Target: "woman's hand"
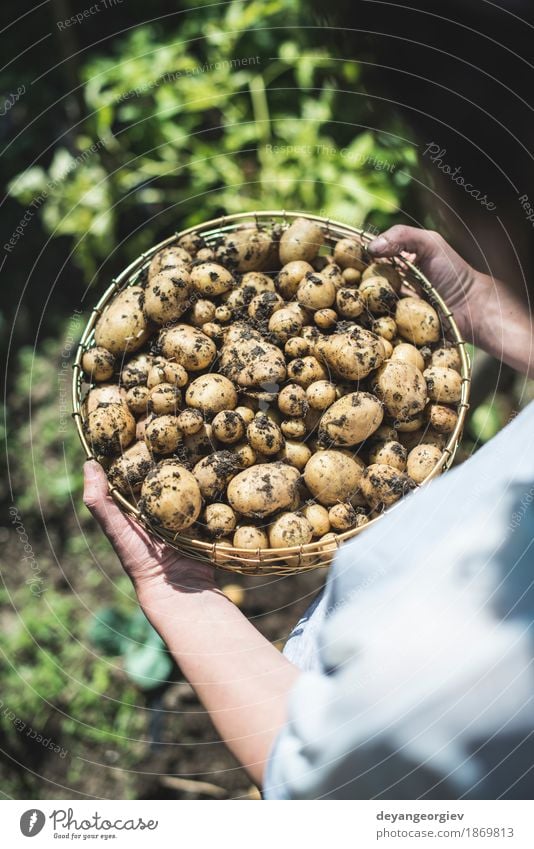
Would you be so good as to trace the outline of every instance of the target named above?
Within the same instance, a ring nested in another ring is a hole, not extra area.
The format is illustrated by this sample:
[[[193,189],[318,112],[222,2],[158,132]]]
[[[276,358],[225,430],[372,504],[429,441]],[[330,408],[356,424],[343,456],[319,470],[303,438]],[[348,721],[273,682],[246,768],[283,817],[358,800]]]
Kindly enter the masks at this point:
[[[470,341],[476,333],[475,328],[483,288],[481,276],[452,249],[448,243],[436,232],[402,225],[395,225],[373,240],[367,248],[374,257],[389,257],[403,253],[412,255],[408,258],[415,263],[439,292],[453,313],[462,335]]]
[[[463,337],[488,353],[528,376],[534,377],[534,340],[532,318],[528,307],[510,288],[500,281],[476,271],[458,255],[438,233],[397,224],[369,243],[368,249],[371,255],[377,258],[403,253],[408,254],[443,297],[453,314]]]
[[[124,515],[109,495],[106,475],[98,463],[89,460],[84,467],[85,482],[84,501],[112,544],[133,583],[145,614],[162,637],[183,673],[193,686],[224,741],[257,783],[261,782],[268,754],[276,735],[285,721],[288,694],[299,673],[256,629],[215,585],[213,568],[209,565],[184,558],[167,546],[154,540],[138,523]]]
[[[179,602],[179,594],[215,589],[214,572],[212,565],[188,559],[179,555],[176,551],[151,537],[135,520],[125,515],[109,494],[106,473],[97,461],[87,461],[84,466],[84,502],[99,524],[115,550],[125,570],[131,579],[146,614],[151,620],[157,619],[158,611],[164,612],[169,605]],[[158,627],[157,621],[152,623]]]

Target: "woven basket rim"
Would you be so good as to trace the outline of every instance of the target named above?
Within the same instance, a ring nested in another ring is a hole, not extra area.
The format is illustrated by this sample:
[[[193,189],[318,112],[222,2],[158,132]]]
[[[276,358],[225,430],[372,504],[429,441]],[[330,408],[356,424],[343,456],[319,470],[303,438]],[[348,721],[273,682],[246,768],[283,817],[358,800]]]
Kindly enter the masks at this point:
[[[136,278],[159,250],[190,234],[200,234],[209,241],[236,230],[245,222],[252,222],[259,226],[285,224],[296,218],[305,218],[322,225],[325,245],[330,240],[356,236],[364,245],[373,239],[374,235],[354,226],[318,215],[300,211],[268,210],[225,215],[176,232],[141,254],[114,279],[93,308],[79,342],[73,367],[72,394],[73,418],[87,459],[96,459],[83,433],[83,423],[81,389],[83,381],[81,362],[84,352],[90,347],[96,323],[103,310],[118,292],[135,283]],[[219,541],[210,542],[192,539],[160,529],[148,521],[141,511],[115,488],[110,486],[110,494],[123,510],[136,518],[154,536],[182,553],[197,559],[207,560],[225,570],[247,574],[285,574],[327,567],[341,544],[373,525],[401,503],[403,499],[388,508],[361,527],[340,533],[332,532],[334,538],[327,540],[316,540],[304,545],[285,548],[248,549],[229,547]],[[425,479],[417,488],[425,485],[450,466],[458,446],[469,405],[470,377],[470,363],[465,341],[462,337],[452,314],[442,297],[417,267],[402,256],[392,257],[392,262],[402,272],[415,278],[439,312],[441,320],[446,320],[461,362],[461,398],[457,405],[458,419],[438,461]],[[306,563],[302,560],[314,556],[320,559],[319,563]],[[298,559],[298,565],[286,565],[287,558]]]

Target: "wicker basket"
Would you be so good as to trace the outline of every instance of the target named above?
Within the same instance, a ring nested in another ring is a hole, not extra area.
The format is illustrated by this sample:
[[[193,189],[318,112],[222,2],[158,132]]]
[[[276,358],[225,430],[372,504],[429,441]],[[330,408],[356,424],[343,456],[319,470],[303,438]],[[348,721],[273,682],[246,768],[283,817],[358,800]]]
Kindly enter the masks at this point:
[[[173,235],[143,254],[131,264],[114,280],[93,309],[80,341],[73,369],[72,397],[73,401],[73,415],[80,439],[88,459],[94,457],[84,434],[82,405],[84,392],[84,381],[81,365],[82,354],[93,344],[94,327],[102,311],[119,291],[135,282],[146,268],[154,254],[162,248],[175,242],[185,234],[200,233],[208,244],[248,223],[254,223],[258,226],[287,225],[296,217],[305,217],[320,224],[324,228],[324,245],[333,245],[339,238],[352,237],[366,245],[373,237],[363,231],[322,217],[299,212],[267,211],[263,212],[237,214],[216,219]],[[123,510],[137,519],[155,536],[186,556],[199,560],[208,561],[225,570],[246,574],[261,574],[282,575],[300,571],[324,567],[330,564],[339,546],[379,520],[381,516],[376,517],[363,527],[338,534],[335,539],[327,543],[313,542],[306,545],[284,549],[265,549],[253,551],[228,547],[221,543],[196,540],[154,527],[136,506],[111,486],[110,492]],[[461,362],[462,391],[458,409],[458,420],[439,461],[423,483],[427,482],[451,465],[461,435],[468,406],[470,383],[470,364],[465,345],[450,311],[438,293],[416,267],[399,256],[394,262],[407,286],[412,287],[414,280],[421,287],[440,315],[445,335],[457,346]]]

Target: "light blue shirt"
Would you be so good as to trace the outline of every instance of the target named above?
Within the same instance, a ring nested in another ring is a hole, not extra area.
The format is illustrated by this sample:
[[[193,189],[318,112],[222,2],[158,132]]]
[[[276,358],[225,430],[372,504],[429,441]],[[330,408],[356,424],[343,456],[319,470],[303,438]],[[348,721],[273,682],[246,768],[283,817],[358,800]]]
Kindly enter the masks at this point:
[[[534,798],[534,669],[533,662],[534,574],[534,403],[469,460],[405,499],[386,516],[342,549],[329,573],[325,591],[292,634],[284,653],[304,670],[290,696],[288,721],[274,743],[263,788],[266,799],[338,798],[365,799]]]

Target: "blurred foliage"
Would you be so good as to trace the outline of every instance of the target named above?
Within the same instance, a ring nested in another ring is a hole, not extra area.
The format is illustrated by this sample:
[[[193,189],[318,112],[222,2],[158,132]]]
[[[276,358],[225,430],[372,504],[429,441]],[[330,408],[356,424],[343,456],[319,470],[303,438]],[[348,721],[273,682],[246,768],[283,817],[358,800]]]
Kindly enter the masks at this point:
[[[37,600],[27,590],[18,539],[11,528],[8,537],[9,589],[0,589],[3,624],[3,700],[10,710],[70,751],[65,763],[48,763],[63,788],[87,793],[90,762],[105,764],[95,777],[110,782],[108,766],[119,763],[123,773],[107,789],[109,797],[136,795],[129,769],[146,754],[149,731],[145,700],[158,695],[140,692],[167,680],[172,673],[171,660],[145,619],[137,613],[132,591],[107,541],[82,505],[82,452],[70,416],[70,354],[88,316],[71,314],[85,285],[94,281],[101,291],[111,275],[168,233],[216,216],[259,209],[302,209],[356,225],[382,227],[399,219],[399,207],[410,208],[411,174],[417,166],[414,149],[393,113],[370,116],[360,65],[333,57],[312,41],[317,35],[297,23],[310,23],[306,6],[295,0],[234,0],[218,8],[206,0],[168,24],[135,27],[99,50],[80,51],[80,97],[87,113],[79,123],[71,121],[55,76],[49,100],[56,100],[53,129],[46,124],[43,137],[58,140],[45,157],[11,146],[9,195],[15,224],[31,204],[37,216],[14,253],[13,274],[29,272],[42,248],[42,225],[51,245],[31,281],[40,298],[29,296],[18,323],[28,339],[46,327],[45,339],[19,347],[10,373],[9,482],[44,578],[47,591]],[[38,777],[48,773],[42,750],[25,751],[23,738],[0,713],[0,735],[10,761],[0,762],[2,791],[17,798],[58,797],[58,788]],[[47,300],[57,273],[59,281],[53,300]],[[27,67],[29,81],[42,70]],[[14,762],[31,766],[13,772]],[[102,26],[102,17],[83,26]],[[10,120],[27,106],[21,101]],[[175,723],[171,738],[180,736]]]
[[[142,689],[149,690],[167,683],[173,668],[173,661],[160,637],[148,621],[140,608],[129,615],[114,607],[108,607],[95,612],[88,635],[91,643],[105,655],[122,655],[124,659],[124,669],[129,678]]]
[[[298,21],[298,4],[292,0],[257,0],[246,4],[233,0],[217,18],[211,9],[196,9],[172,37],[160,38],[156,27],[142,26],[115,44],[114,55],[93,56],[82,69],[88,117],[75,136],[70,149],[58,145],[49,168],[32,167],[12,178],[9,192],[24,205],[42,197],[42,219],[49,234],[73,239],[74,259],[89,281],[101,262],[118,249],[127,261],[169,232],[221,214],[273,208],[304,209],[360,225],[373,215],[377,226],[385,223],[396,213],[409,184],[411,167],[415,164],[414,148],[391,125],[385,133],[366,131],[358,63],[333,59],[324,50],[294,41],[294,30],[283,29]]]

